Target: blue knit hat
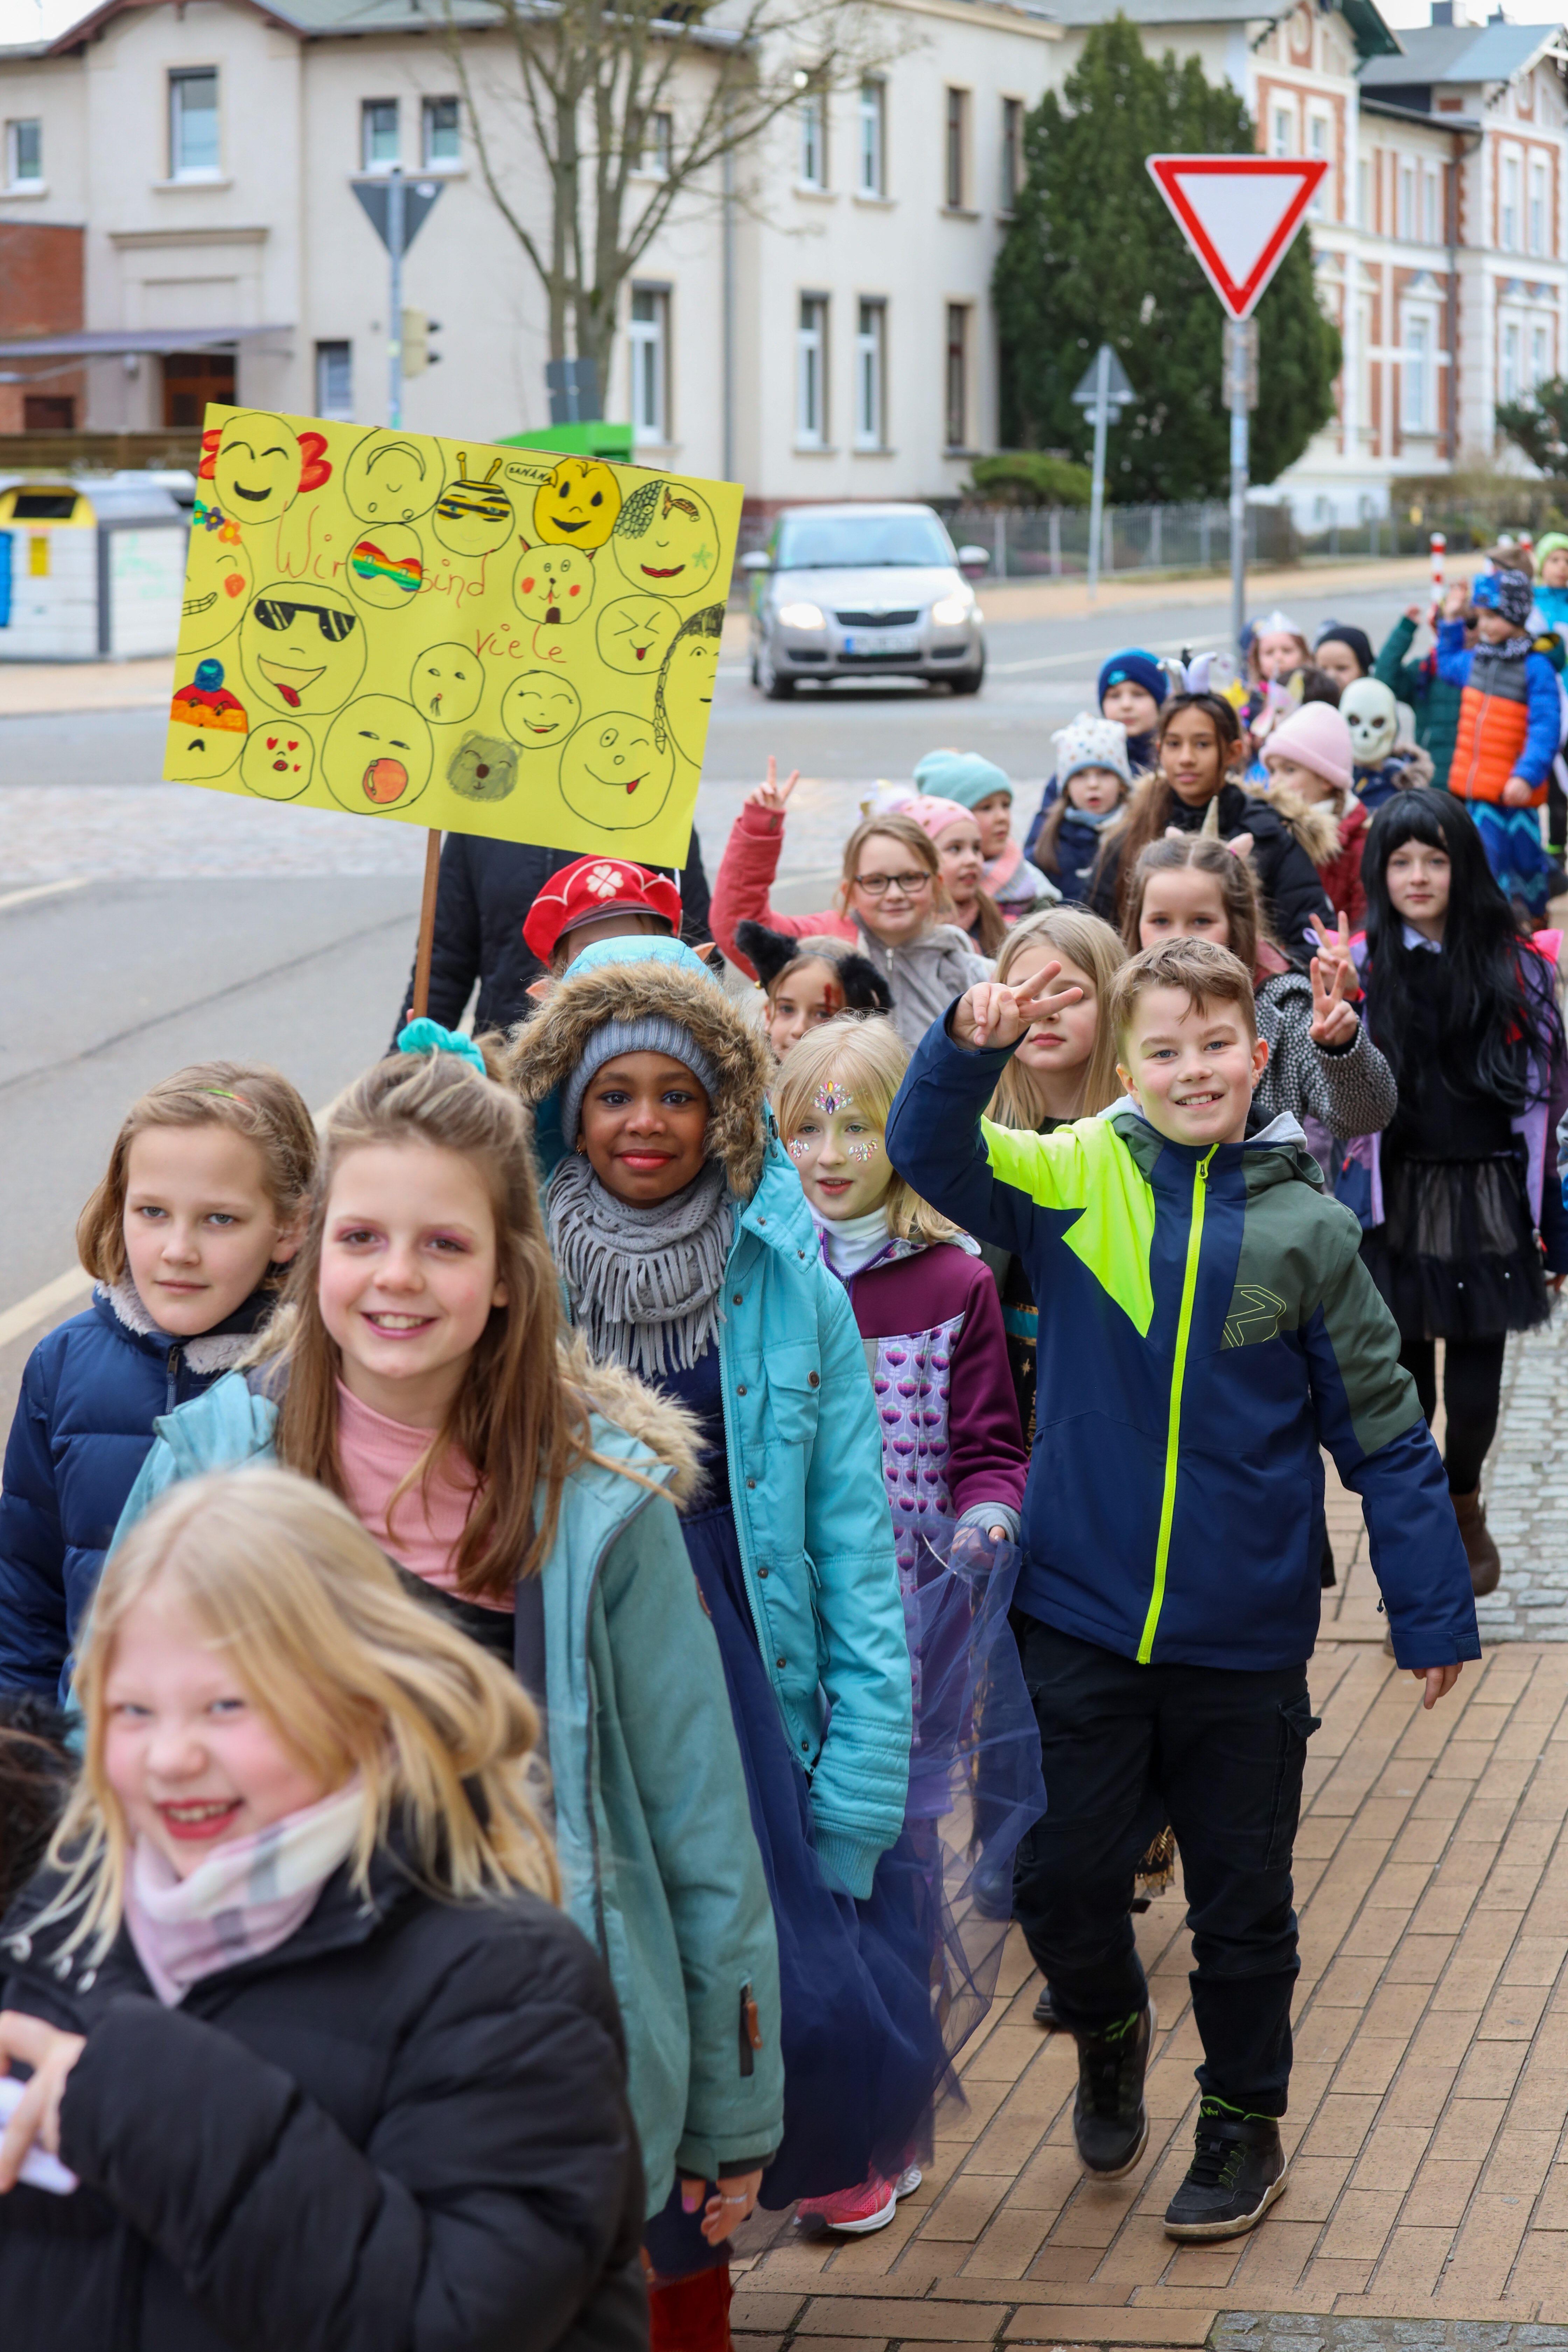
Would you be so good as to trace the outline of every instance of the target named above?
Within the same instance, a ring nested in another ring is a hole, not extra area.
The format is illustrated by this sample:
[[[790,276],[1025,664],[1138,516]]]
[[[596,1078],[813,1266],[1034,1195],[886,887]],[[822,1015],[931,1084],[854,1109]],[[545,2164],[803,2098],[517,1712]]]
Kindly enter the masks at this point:
[[[576,1142],[583,1098],[595,1074],[618,1055],[640,1052],[663,1053],[688,1069],[711,1100],[719,1084],[714,1065],[686,1027],[668,1014],[651,1014],[637,1020],[608,1020],[590,1034],[579,1062],[561,1089],[562,1137],[569,1149]],[[707,965],[683,942],[668,937],[641,936],[595,942],[572,962],[562,984],[604,967],[651,962],[695,970],[711,984],[716,984]]]
[[[1472,593],[1474,604],[1479,608],[1495,610],[1504,619],[1521,630],[1526,626],[1533,601],[1533,589],[1530,577],[1520,571],[1499,570],[1476,581]]]
[[[1101,704],[1108,690],[1116,684],[1126,682],[1139,687],[1152,696],[1157,706],[1162,706],[1171,688],[1168,676],[1154,656],[1144,649],[1133,647],[1115,652],[1102,666],[1099,674],[1097,698]]]
[[[926,754],[912,771],[912,781],[920,794],[949,799],[971,811],[988,797],[1000,793],[1013,799],[1012,781],[999,766],[980,755],[941,749]]]

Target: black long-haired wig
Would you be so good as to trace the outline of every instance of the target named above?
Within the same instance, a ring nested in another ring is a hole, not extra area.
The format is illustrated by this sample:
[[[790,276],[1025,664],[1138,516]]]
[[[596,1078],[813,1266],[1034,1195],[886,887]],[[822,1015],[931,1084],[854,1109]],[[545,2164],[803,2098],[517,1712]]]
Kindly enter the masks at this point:
[[[1445,792],[1418,788],[1395,793],[1377,814],[1367,835],[1362,873],[1366,898],[1367,989],[1371,1031],[1403,1091],[1415,1088],[1420,1075],[1410,1058],[1412,1023],[1411,972],[1415,958],[1431,950],[1405,947],[1403,920],[1388,898],[1387,867],[1394,852],[1413,840],[1442,851],[1449,859],[1452,882],[1441,950],[1448,1012],[1444,1046],[1444,1075],[1453,1092],[1477,1098],[1491,1097],[1517,1113],[1533,1097],[1529,1066],[1533,1060],[1542,1088],[1552,1055],[1563,1050],[1563,1034],[1551,970],[1531,947],[1489,865],[1479,833],[1462,803]]]

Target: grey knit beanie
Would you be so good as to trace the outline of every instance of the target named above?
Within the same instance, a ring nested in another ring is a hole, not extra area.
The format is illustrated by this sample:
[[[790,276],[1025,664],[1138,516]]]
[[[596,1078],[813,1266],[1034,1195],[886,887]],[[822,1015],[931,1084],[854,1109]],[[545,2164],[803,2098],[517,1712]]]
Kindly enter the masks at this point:
[[[636,1021],[609,1020],[592,1034],[578,1065],[563,1087],[561,1105],[563,1139],[569,1150],[574,1146],[579,1129],[581,1103],[593,1077],[603,1066],[623,1055],[642,1052],[664,1053],[690,1071],[712,1102],[718,1085],[717,1073],[710,1056],[698,1045],[688,1029],[670,1016],[651,1015]]]

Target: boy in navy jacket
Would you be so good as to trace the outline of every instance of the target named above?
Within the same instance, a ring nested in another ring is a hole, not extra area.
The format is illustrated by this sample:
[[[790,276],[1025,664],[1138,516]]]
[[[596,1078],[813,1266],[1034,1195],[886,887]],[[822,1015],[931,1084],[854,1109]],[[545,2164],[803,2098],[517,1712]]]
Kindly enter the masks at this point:
[[[1021,1256],[1040,1309],[1035,1446],[1025,1502],[1019,1597],[1026,1679],[1040,1727],[1048,1810],[1019,1852],[1014,1907],[1080,2054],[1074,2138],[1087,2171],[1115,2179],[1137,2165],[1149,2136],[1142,2082],[1155,2021],[1128,1913],[1134,1864],[1167,1817],[1181,1849],[1194,1941],[1193,2010],[1204,2048],[1194,2160],[1165,2215],[1173,2238],[1224,2239],[1253,2228],[1287,2181],[1278,2119],[1286,2112],[1297,1943],[1290,1867],[1311,1714],[1305,1671],[1319,1623],[1324,1444],[1363,1503],[1398,1663],[1422,1679],[1431,1706],[1480,1653],[1468,1572],[1439,1459],[1399,1354],[1396,1328],[1360,1261],[1356,1219],[1326,1198],[1297,1122],[1287,1115],[1247,1135],[1252,1094],[1266,1063],[1247,971],[1226,950],[1183,938],[1136,956],[1120,973],[1110,1005],[1129,1100],[1045,1136],[998,1129],[981,1117],[1012,1046],[1049,1002],[1056,964],[1016,991],[991,982],[968,992],[918,1047],[887,1124],[889,1159],[921,1195],[977,1236]]]

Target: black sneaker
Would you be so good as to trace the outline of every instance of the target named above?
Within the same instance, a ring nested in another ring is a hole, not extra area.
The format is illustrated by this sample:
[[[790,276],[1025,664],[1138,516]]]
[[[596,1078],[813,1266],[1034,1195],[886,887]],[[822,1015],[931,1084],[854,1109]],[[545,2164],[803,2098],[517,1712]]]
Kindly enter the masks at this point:
[[[1152,2000],[1147,2000],[1141,2010],[1092,2035],[1077,2036],[1080,2079],[1073,2114],[1073,2133],[1078,2152],[1086,2170],[1097,2179],[1116,2179],[1130,2172],[1141,2158],[1148,2138],[1148,2117],[1143,2097],[1144,2078],[1155,2021]]]
[[[1194,2161],[1164,2215],[1165,2234],[1180,2241],[1218,2240],[1244,2234],[1253,2229],[1287,2185],[1288,2168],[1276,2120],[1240,2114],[1206,2101],[1199,2110]]]
[[[1033,2012],[1033,2021],[1046,2032],[1054,2032],[1065,2030],[1055,2007],[1051,1987],[1047,1981],[1043,1987],[1035,2005]]]

